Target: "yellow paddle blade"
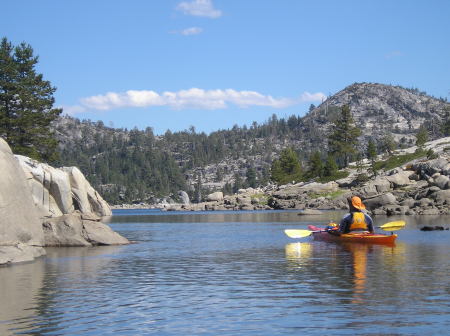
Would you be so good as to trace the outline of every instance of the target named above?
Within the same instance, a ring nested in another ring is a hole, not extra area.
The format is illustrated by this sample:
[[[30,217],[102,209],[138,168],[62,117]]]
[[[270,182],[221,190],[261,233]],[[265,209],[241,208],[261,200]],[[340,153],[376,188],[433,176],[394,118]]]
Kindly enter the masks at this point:
[[[308,230],[292,229],[286,229],[284,231],[287,236],[291,238],[303,238],[308,236],[311,235],[313,231]]]
[[[378,227],[384,229],[396,227],[401,228],[405,226],[406,222],[402,220],[400,221],[395,221],[386,223]]]
[[[387,231],[395,231],[400,230],[404,228],[404,226],[389,226],[391,227],[382,228],[382,230]]]

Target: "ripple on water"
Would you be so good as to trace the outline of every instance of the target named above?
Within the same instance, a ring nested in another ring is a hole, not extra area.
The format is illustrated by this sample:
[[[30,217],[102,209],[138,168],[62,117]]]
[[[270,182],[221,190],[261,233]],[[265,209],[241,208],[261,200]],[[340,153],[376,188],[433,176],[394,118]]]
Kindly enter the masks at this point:
[[[445,237],[425,242],[416,236],[420,231],[409,230],[395,247],[352,247],[305,240],[295,244],[282,234],[282,229],[294,226],[302,228],[308,224],[295,222],[299,219],[294,212],[276,222],[273,216],[265,223],[258,214],[259,223],[207,222],[196,223],[156,222],[114,223],[114,229],[140,243],[123,247],[57,250],[33,264],[15,266],[8,271],[0,268],[0,276],[2,280],[0,322],[0,334],[71,335],[218,335],[282,335],[306,333],[312,335],[378,334],[409,335],[446,333],[450,325],[450,288],[448,284],[450,265],[450,253],[444,246]],[[16,306],[8,307],[3,302],[16,302]]]

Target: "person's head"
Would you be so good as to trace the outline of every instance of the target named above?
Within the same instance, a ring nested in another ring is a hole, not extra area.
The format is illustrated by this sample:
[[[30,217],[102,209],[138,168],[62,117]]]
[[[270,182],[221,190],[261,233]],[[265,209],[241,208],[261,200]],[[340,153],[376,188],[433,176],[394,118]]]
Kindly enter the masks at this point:
[[[352,196],[351,198],[350,196],[347,200],[349,204],[350,211],[360,211],[366,208],[364,204],[362,202],[360,197],[356,196]]]

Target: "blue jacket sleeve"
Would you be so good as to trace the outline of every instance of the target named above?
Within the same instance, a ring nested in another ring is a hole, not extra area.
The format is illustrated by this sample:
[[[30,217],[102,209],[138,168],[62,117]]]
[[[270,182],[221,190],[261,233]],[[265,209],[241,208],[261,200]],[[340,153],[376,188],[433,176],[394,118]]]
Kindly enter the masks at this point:
[[[369,215],[365,214],[365,218],[368,228],[368,229],[370,232],[374,232],[373,224],[373,220],[372,219]]]
[[[342,218],[342,219],[339,226],[339,230],[341,233],[345,233],[349,232],[349,230],[351,222],[352,215],[349,213]]]

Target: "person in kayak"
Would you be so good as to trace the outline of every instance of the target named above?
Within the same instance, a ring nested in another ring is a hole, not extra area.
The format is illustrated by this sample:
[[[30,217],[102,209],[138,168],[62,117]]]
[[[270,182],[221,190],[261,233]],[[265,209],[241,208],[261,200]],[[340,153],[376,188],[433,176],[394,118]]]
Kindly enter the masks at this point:
[[[339,235],[343,233],[369,231],[367,232],[374,233],[373,222],[370,216],[363,212],[365,206],[361,200],[359,196],[354,196],[347,199],[349,206],[349,213],[344,216],[340,222],[339,227],[331,228],[327,230],[330,234]]]

